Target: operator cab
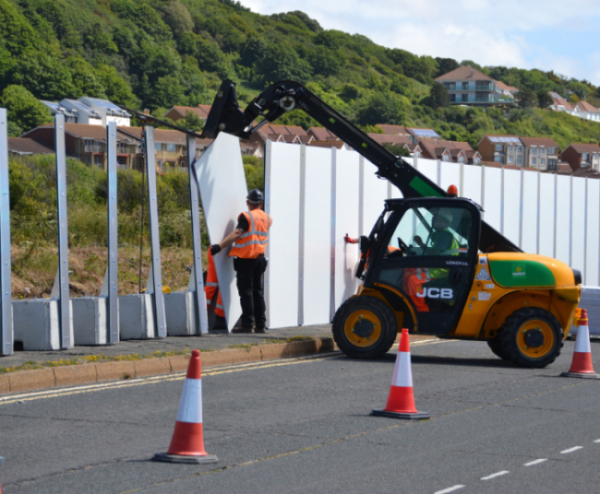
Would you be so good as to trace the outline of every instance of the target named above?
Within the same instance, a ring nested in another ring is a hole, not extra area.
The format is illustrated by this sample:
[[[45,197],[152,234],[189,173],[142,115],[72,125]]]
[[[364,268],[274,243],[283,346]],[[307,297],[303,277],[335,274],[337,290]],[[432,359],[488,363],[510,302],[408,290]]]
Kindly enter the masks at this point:
[[[477,261],[480,230],[480,212],[478,207],[469,200],[453,198],[420,198],[416,199],[396,199],[386,201],[386,208],[368,240],[370,251],[363,286],[379,288],[395,311],[404,313],[404,326],[424,334],[444,335],[450,333],[457,324],[468,296]]]

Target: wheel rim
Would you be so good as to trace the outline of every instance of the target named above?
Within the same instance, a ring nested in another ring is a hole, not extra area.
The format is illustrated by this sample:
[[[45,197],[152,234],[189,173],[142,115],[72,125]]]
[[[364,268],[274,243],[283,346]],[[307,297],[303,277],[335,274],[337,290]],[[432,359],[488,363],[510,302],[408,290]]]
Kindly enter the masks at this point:
[[[519,329],[517,337],[517,344],[520,351],[523,355],[532,358],[539,358],[544,356],[550,352],[554,345],[555,336],[551,326],[547,322],[540,320],[530,320],[523,324]],[[541,335],[542,339],[541,343],[537,347]]]
[[[373,312],[366,310],[357,310],[346,319],[344,327],[344,332],[347,339],[352,345],[359,347],[368,347],[376,343],[381,336],[382,328],[380,320]]]

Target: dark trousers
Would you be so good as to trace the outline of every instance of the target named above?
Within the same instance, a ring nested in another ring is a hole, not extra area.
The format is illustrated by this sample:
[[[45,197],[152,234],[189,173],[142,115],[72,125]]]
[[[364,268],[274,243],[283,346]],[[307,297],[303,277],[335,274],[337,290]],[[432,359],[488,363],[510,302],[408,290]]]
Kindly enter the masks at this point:
[[[263,291],[263,274],[266,268],[266,258],[261,254],[257,259],[250,259],[234,258],[234,268],[236,272],[237,285],[242,309],[241,323],[243,328],[265,328],[266,324],[266,317],[265,313],[266,309]]]

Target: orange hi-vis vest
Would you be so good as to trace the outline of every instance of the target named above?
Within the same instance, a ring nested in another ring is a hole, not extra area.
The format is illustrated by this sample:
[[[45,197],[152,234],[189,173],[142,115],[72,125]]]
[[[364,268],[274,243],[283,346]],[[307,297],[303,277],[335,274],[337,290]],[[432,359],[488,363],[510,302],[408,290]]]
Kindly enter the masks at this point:
[[[209,248],[207,255],[208,262],[207,277],[204,290],[205,291],[207,306],[210,306],[213,298],[218,288],[218,280],[213,257]],[[217,316],[225,317],[225,314],[220,291],[219,291],[214,312]]]
[[[236,257],[246,259],[254,259],[263,254],[268,243],[268,230],[272,223],[271,217],[259,208],[248,212],[241,213],[246,217],[250,228],[242,234],[235,242],[229,254],[230,257]]]

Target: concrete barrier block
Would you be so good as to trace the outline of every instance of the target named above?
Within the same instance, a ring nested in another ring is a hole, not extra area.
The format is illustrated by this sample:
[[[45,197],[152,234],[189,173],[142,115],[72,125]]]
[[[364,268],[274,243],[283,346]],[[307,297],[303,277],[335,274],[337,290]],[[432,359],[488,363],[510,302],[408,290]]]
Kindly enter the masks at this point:
[[[12,301],[13,312],[14,342],[21,342],[25,351],[44,351],[61,349],[60,340],[58,300],[46,299]],[[70,312],[71,318],[68,327],[70,331],[70,341],[74,343],[73,318],[73,307],[72,300],[70,300]]]
[[[186,292],[175,292],[164,294],[165,310],[166,316],[167,332],[168,336],[186,336],[198,334],[196,327],[196,314],[194,296],[193,292],[188,291]]]
[[[135,377],[135,367],[133,361],[116,361],[112,362],[104,362],[95,364],[97,376],[97,382],[116,380],[130,379]]]
[[[96,345],[106,345],[108,332],[107,323],[107,298],[103,297],[85,297],[71,299],[73,310],[73,318],[75,345],[85,346]]]
[[[155,338],[156,334],[155,329],[152,295],[148,294],[133,294],[119,296],[119,316],[120,340],[143,339]]]
[[[135,373],[135,377],[151,376],[154,375],[169,374],[171,371],[171,365],[168,358],[149,358],[137,361],[134,361]]]
[[[55,385],[55,379],[53,369],[49,368],[42,369],[37,369],[29,371],[21,371],[15,372],[9,375],[10,387],[11,392],[22,392],[40,389],[44,389],[53,388]]]
[[[92,364],[85,364],[83,365],[77,365],[57,367],[53,368],[56,385],[58,387],[93,383],[97,381],[96,365]]]

